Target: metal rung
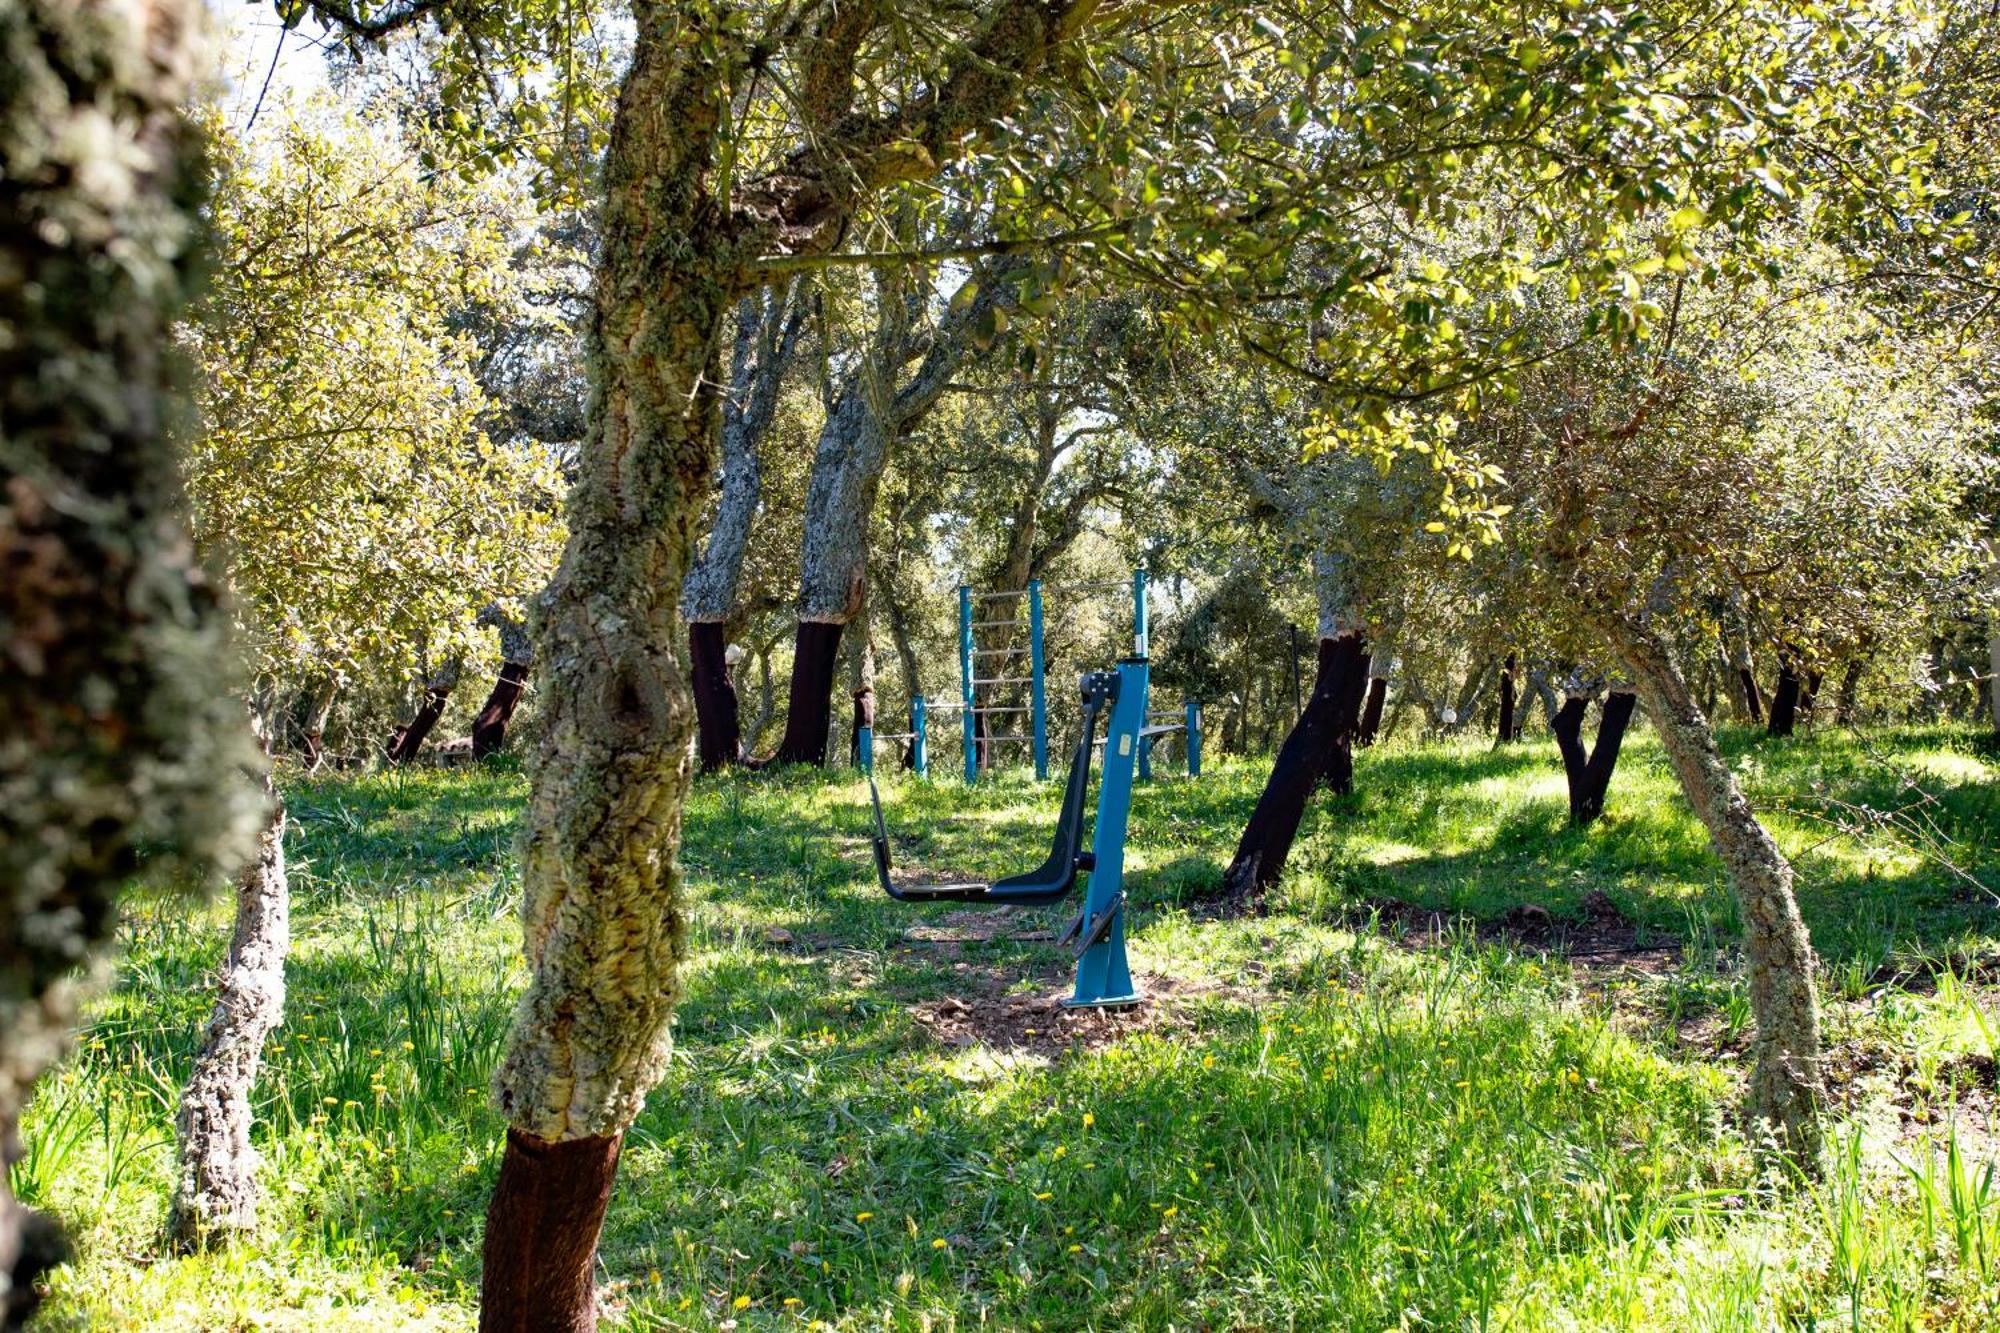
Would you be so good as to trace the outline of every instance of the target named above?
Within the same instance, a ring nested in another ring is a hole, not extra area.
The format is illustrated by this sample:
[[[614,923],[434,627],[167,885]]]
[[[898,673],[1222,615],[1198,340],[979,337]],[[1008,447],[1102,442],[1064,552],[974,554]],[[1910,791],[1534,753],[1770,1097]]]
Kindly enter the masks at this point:
[[[1143,727],[1138,733],[1141,738],[1163,735],[1184,730],[1184,724],[1175,724],[1175,725]]]
[[[1030,624],[1028,620],[1015,619],[1017,620],[973,622],[969,628],[975,629],[997,627],[1017,627]]]
[[[971,601],[987,601],[1008,598],[1018,598],[1027,595],[1027,589],[1014,590],[979,593],[971,593]]]
[[[975,713],[982,715],[991,714],[1022,713],[1032,712],[1032,706],[996,706],[994,707],[981,707],[974,709]]]
[[[997,649],[974,649],[970,655],[975,658],[982,657],[1019,655],[1025,649],[1018,647]]]
[[[914,738],[914,733],[885,733],[875,732],[873,738],[877,740],[898,740]]]
[[[1033,677],[975,679],[971,682],[974,686],[987,685],[999,685],[1019,683],[1032,683]]]
[[[975,744],[1011,742],[1025,742],[1033,740],[1033,736],[1021,735],[1004,735],[1000,736],[975,737]]]

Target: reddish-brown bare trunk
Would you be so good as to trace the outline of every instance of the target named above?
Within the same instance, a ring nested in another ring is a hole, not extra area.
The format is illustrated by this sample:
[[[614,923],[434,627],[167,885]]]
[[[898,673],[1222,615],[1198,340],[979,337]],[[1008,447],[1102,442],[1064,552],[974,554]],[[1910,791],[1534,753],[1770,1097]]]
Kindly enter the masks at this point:
[[[498,1181],[489,1207],[481,1288],[481,1333],[591,1333],[597,1323],[594,1276],[596,1246],[613,1189],[621,1138],[591,1137],[550,1143],[510,1127]]]
[[[1750,720],[1754,723],[1763,721],[1763,711],[1760,691],[1754,673],[1750,668],[1738,668],[1737,673],[1742,703]]]
[[[423,744],[440,719],[448,703],[454,685],[435,681],[427,687],[424,702],[411,722],[395,729],[384,751],[389,764],[398,765],[413,760],[419,753]]]
[[[1551,722],[1565,767],[1572,824],[1587,825],[1603,813],[1618,754],[1636,703],[1636,695],[1626,691],[1613,691],[1604,702],[1597,737],[1592,749],[1586,753],[1581,742],[1581,727],[1589,702],[1580,696],[1570,696]]]
[[[860,748],[860,733],[863,728],[873,730],[875,726],[875,694],[871,685],[853,692],[853,714],[850,732],[850,752],[854,762],[859,765],[863,759]]]
[[[1387,678],[1380,676],[1371,676],[1368,683],[1366,699],[1361,715],[1354,742],[1356,748],[1367,748],[1377,740],[1381,726],[1386,696]]]
[[[498,752],[504,745],[511,718],[524,691],[530,668],[525,662],[504,662],[488,698],[473,722],[471,731],[472,753],[476,760]]]
[[[785,733],[771,762],[775,764],[804,764],[824,767],[831,716],[831,691],[838,664],[839,648],[844,624],[830,621],[798,621]]]
[[[1517,716],[1518,700],[1516,677],[1517,664],[1515,655],[1511,653],[1506,656],[1501,675],[1498,706],[1499,710],[1496,740],[1496,744],[1507,744],[1519,740],[1521,729]]]
[[[697,717],[697,754],[701,772],[713,772],[742,760],[742,748],[739,700],[726,657],[726,636],[724,624],[714,621],[697,621],[688,624],[692,685]]]
[[[1363,635],[1353,631],[1320,641],[1318,666],[1312,694],[1281,746],[1266,784],[1240,838],[1238,847],[1224,878],[1224,889],[1233,901],[1247,908],[1255,905],[1266,890],[1280,878],[1310,795],[1339,755],[1346,754],[1366,676],[1368,658]]]
[[[1770,702],[1767,734],[1774,737],[1787,737],[1793,735],[1800,701],[1802,680],[1790,656],[1782,657],[1777,685]]]

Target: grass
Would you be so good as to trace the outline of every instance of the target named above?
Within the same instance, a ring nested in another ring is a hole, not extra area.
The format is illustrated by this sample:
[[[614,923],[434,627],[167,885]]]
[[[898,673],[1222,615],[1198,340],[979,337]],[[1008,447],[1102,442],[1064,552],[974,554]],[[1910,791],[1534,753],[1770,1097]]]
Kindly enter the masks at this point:
[[[2000,767],[1962,730],[1909,729],[1773,744],[1731,735],[1732,757],[1799,867],[1802,904],[1821,950],[1840,1104],[1829,1171],[1816,1184],[1761,1177],[1734,1115],[1748,1015],[1729,896],[1649,734],[1628,742],[1604,822],[1572,832],[1552,745],[1391,747],[1360,756],[1357,797],[1316,803],[1274,913],[1256,921],[1207,920],[1203,906],[1264,775],[1253,761],[1143,788],[1132,817],[1133,962],[1175,1020],[1071,1056],[939,1044],[920,1019],[943,996],[1060,987],[1067,957],[1043,939],[924,943],[905,934],[927,914],[881,898],[865,864],[865,789],[847,776],[730,777],[699,786],[687,821],[693,950],[672,1071],[630,1136],[600,1258],[613,1328],[1176,1329],[1977,1329],[2000,1326],[2000,1188],[1992,1161],[1998,912],[1963,876],[1912,850],[1917,839],[1987,885],[2000,883]],[[13,1180],[22,1197],[59,1211],[79,1243],[42,1328],[470,1328],[481,1219],[503,1129],[484,1092],[519,980],[510,839],[525,788],[505,769],[291,782],[295,938],[288,1015],[257,1092],[267,1201],[258,1238],[216,1254],[176,1260],[156,1247],[171,1165],[171,1114],[226,932],[222,909],[160,895],[133,907],[115,985],[96,1005],[80,1051],[39,1090]],[[1041,857],[1053,794],[1005,775],[978,788],[894,782],[884,791],[904,865],[1001,874]],[[1417,903],[1489,920],[1524,902],[1569,915],[1603,892],[1651,939],[1681,945],[1681,964],[1662,975],[1580,969],[1465,926],[1423,950],[1366,927],[1370,905]],[[1897,828],[1839,832],[1858,806],[1907,809]]]

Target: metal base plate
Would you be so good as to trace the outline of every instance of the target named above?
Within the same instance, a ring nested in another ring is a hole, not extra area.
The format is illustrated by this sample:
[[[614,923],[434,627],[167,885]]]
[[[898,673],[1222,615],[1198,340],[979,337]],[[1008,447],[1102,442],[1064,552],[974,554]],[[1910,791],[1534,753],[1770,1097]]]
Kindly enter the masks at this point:
[[[1068,998],[1061,1001],[1061,1007],[1068,1009],[1099,1008],[1104,1009],[1122,1009],[1135,1007],[1143,1003],[1145,998],[1143,993],[1135,991],[1128,995],[1080,1001],[1073,998]]]

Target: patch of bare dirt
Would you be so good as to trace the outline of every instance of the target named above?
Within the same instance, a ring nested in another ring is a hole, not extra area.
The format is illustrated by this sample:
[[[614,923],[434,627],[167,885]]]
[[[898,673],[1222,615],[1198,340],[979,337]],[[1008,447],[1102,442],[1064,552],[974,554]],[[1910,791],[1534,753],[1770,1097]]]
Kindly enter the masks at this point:
[[[1986,1054],[1964,1053],[1943,1061],[1926,1075],[1912,1054],[1862,1040],[1844,1042],[1827,1053],[1825,1067],[1829,1093],[1837,1105],[1850,1110],[1879,1097],[1895,1109],[1905,1140],[1916,1141],[1950,1126],[1956,1133],[1963,1151],[1979,1157],[2000,1157],[2000,1064]]]
[[[1579,967],[1597,970],[1623,970],[1661,976],[1678,966],[1681,953],[1678,943],[1654,939],[1642,941],[1640,930],[1603,891],[1591,891],[1583,901],[1581,918],[1558,917],[1539,905],[1521,904],[1489,920],[1418,906],[1392,899],[1372,898],[1361,903],[1361,911],[1374,918],[1407,948],[1433,948],[1454,928],[1469,927],[1480,941],[1558,954]]]
[[[904,937],[907,941],[931,944],[979,944],[997,942],[1036,942],[1053,940],[1056,932],[1044,926],[1023,928],[1024,919],[1014,908],[997,907],[985,909],[970,908],[952,911],[911,926],[905,930]]]
[[[964,1048],[983,1047],[1002,1053],[1060,1057],[1071,1053],[1095,1051],[1142,1033],[1192,1032],[1195,1026],[1188,1002],[1196,996],[1216,993],[1220,988],[1184,982],[1170,976],[1146,976],[1139,980],[1143,1003],[1128,1009],[1069,1009],[1062,1006],[1069,989],[1053,989],[1043,982],[1033,991],[1010,994],[987,991],[911,1005],[911,1016],[942,1045]]]

